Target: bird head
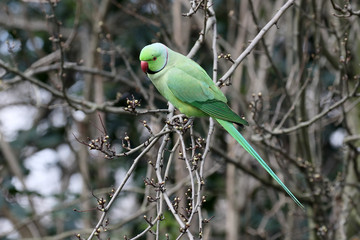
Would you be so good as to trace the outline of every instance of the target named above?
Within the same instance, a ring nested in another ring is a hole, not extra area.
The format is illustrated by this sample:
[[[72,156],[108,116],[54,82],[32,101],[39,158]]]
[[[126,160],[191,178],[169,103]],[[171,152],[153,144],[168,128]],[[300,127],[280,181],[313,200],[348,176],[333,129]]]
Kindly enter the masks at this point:
[[[150,74],[154,74],[159,72],[166,66],[168,59],[168,54],[167,47],[164,45],[160,43],[153,43],[155,44],[148,45],[143,48],[140,54],[139,58],[141,62],[141,69],[146,73]]]

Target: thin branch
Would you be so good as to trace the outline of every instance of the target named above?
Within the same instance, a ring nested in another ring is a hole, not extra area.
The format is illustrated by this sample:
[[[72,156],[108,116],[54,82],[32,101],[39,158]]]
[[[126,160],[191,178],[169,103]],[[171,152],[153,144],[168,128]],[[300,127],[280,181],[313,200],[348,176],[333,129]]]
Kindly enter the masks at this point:
[[[325,109],[321,112],[312,118],[307,121],[302,122],[292,127],[280,129],[270,130],[266,129],[266,131],[273,135],[286,134],[299,130],[299,129],[307,127],[311,125],[326,115],[330,112],[343,104],[352,97],[348,96],[346,96],[331,106],[327,109]]]
[[[162,192],[162,194],[167,205],[172,214],[180,226],[180,227],[184,233],[186,232],[187,236],[188,234],[189,239],[194,239],[193,235],[192,234],[188,229],[188,227],[181,219],[179,215],[176,210],[175,210],[173,205],[166,190],[166,188],[164,188]],[[164,139],[162,143],[158,152],[158,156],[157,163],[161,162],[160,161],[159,157],[160,159],[162,157],[162,153],[166,143],[165,138]],[[156,175],[159,183],[164,184],[165,184],[165,181],[161,175],[160,170],[160,168],[156,168]],[[193,182],[193,180],[191,176],[189,174],[190,178],[190,182]],[[181,134],[179,134],[179,137],[181,137]],[[186,153],[187,152],[184,152],[184,156]]]
[[[341,12],[343,14],[335,14],[334,12],[334,16],[342,18],[346,18],[350,17],[354,15],[360,17],[360,10],[353,10],[351,4],[349,2],[342,8],[337,4],[333,1],[335,0],[330,0],[331,3],[334,10]]]
[[[290,115],[295,109],[296,104],[300,103],[299,102],[300,97],[310,82],[311,78],[311,76],[308,76],[308,77],[300,89],[297,93],[297,95],[296,95],[292,105],[291,106],[284,116],[281,121],[275,129],[280,129],[283,125],[287,119]]]
[[[90,235],[87,239],[90,240],[95,234],[97,230],[103,223],[108,212],[116,199],[127,182],[129,178],[135,169],[140,160],[154,145],[159,139],[159,137],[158,137],[152,141],[134,160],[131,166],[127,172],[123,180],[116,190],[111,199],[104,209],[102,214],[98,222]],[[166,130],[164,128],[162,131]]]
[[[261,43],[262,45],[266,56],[271,65],[272,68],[279,79],[283,79],[283,75],[279,70],[270,54],[269,50],[267,46],[264,38],[261,38]],[[251,13],[253,20],[256,25],[257,29],[259,32],[261,31],[260,26],[258,22],[258,20],[255,14],[255,10],[253,2],[253,0],[249,0],[250,10],[251,8]]]
[[[275,15],[261,30],[251,42],[249,45],[240,55],[235,61],[233,65],[230,68],[219,80],[219,82],[223,82],[227,80],[233,73],[240,63],[248,56],[258,43],[270,29],[273,25],[276,25],[281,16],[285,13],[286,10],[294,4],[295,0],[289,0],[281,7]]]
[[[202,45],[204,41],[204,37],[207,33],[213,26],[213,25],[216,21],[215,14],[212,8],[208,8],[208,13],[209,15],[205,25],[206,25],[206,29],[203,29],[201,32],[199,37],[192,48],[187,55],[187,57],[192,58],[196,53],[199,49],[201,45]]]
[[[127,111],[122,108],[116,107],[112,107],[112,102],[105,102],[101,104],[97,104],[93,102],[84,99],[76,98],[68,95],[68,100],[74,104],[78,105],[77,108],[87,113],[92,113],[98,110],[102,111],[106,111],[111,113],[126,114],[133,114]],[[46,90],[52,94],[56,97],[63,99],[65,98],[62,92],[39,80],[33,77],[29,76],[15,68],[9,66],[1,61],[0,62],[0,66],[6,70],[18,76],[22,79],[30,82]],[[140,109],[136,111],[136,114],[140,114],[157,113],[163,112],[165,113],[169,111],[166,109],[162,109],[150,110]]]

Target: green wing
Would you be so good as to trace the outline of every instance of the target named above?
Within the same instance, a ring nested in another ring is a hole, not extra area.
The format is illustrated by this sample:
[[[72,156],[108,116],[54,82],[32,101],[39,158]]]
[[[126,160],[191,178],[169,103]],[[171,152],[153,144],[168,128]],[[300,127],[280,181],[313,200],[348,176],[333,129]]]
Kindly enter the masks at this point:
[[[191,103],[192,105],[206,113],[210,116],[215,118],[224,120],[232,122],[237,124],[244,125],[248,126],[248,122],[242,118],[230,109],[230,108],[226,103],[213,99],[215,100],[208,100],[204,102],[195,102]]]
[[[176,97],[182,101],[191,105],[199,109],[210,116],[210,117],[217,118],[239,124],[244,125],[248,125],[248,123],[229,108],[226,98],[219,88],[213,83],[208,75],[202,71],[200,71],[196,68],[189,66],[185,66],[186,71],[183,70],[184,67],[179,66],[168,69],[168,75],[167,83],[170,90],[174,95]]]

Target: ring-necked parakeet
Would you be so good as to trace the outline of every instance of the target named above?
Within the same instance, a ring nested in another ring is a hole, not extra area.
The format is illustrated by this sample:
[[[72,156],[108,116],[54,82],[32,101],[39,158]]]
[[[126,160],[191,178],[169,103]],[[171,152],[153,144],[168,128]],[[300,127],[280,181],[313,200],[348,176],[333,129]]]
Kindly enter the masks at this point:
[[[161,43],[154,43],[143,48],[140,54],[141,67],[158,90],[164,97],[184,114],[189,117],[194,117],[209,116],[216,120],[229,134],[237,140],[239,144],[259,162],[265,169],[283,188],[296,203],[302,208],[305,208],[272,170],[236,129],[233,124],[244,125],[249,125],[246,121],[231,110],[227,104],[227,100],[225,96],[222,92],[214,83],[203,68],[191,59],[170,49]]]

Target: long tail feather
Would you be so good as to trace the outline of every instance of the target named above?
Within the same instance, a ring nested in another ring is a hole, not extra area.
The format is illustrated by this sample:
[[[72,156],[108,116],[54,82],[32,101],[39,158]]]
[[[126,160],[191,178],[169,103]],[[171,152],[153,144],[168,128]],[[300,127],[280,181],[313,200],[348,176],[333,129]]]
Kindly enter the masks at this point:
[[[278,177],[273,171],[266,163],[250,145],[240,133],[234,126],[232,123],[219,119],[215,119],[231,136],[235,138],[240,145],[250,154],[259,162],[262,166],[278,183],[288,194],[294,201],[297,205],[304,209],[304,207],[300,202],[293,194]]]

